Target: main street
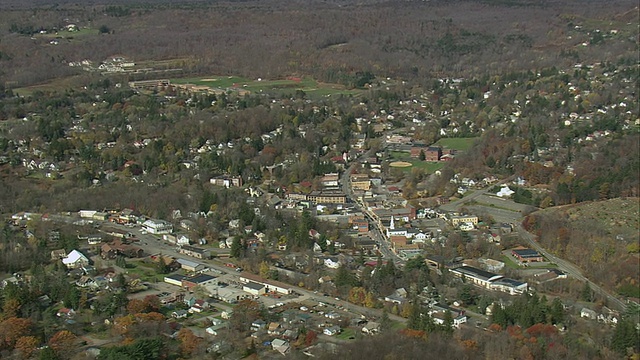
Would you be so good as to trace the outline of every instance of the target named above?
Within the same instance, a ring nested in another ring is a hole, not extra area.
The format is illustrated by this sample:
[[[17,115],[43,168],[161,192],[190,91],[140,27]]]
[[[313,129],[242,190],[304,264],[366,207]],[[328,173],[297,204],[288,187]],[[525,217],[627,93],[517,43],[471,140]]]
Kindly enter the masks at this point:
[[[354,198],[353,190],[350,184],[350,174],[352,173],[356,166],[361,164],[359,160],[370,156],[374,151],[373,149],[369,149],[368,151],[362,154],[356,159],[352,160],[349,167],[344,171],[340,180],[343,191],[345,194],[347,199],[350,199],[355,205],[356,209],[364,214],[369,223],[369,232],[372,238],[378,245],[380,254],[388,260],[392,261],[397,265],[404,265],[404,260],[398,256],[391,250],[389,242],[381,228],[379,223],[375,219],[370,211],[364,205],[360,199]]]

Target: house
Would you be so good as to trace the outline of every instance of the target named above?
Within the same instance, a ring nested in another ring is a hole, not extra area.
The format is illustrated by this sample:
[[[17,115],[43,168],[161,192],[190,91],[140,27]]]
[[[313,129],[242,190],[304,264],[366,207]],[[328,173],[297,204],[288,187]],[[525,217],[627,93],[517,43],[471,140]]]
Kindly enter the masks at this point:
[[[202,299],[197,299],[191,306],[188,311],[191,313],[200,313],[208,309],[209,309],[210,305],[208,302]]]
[[[97,287],[97,283],[90,277],[85,275],[76,281],[76,285],[82,288],[86,288],[93,287],[91,288]]]
[[[332,326],[330,327],[324,328],[323,333],[325,335],[329,336],[333,336],[339,334],[341,330],[339,326]]]
[[[289,342],[285,340],[279,339],[273,339],[271,343],[272,349],[277,351],[284,355],[286,353],[287,353],[290,347]]]
[[[460,325],[467,322],[467,316],[462,313],[461,313],[456,316],[452,318],[452,326],[455,328],[459,328]],[[446,322],[445,321],[446,316],[444,312],[437,312],[432,314],[433,321],[437,324],[442,325]]]
[[[583,308],[580,313],[580,317],[583,318],[585,318],[591,320],[595,320],[597,317],[597,313],[593,310],[587,308]]]
[[[72,250],[62,261],[65,266],[70,269],[80,268],[84,266],[89,265],[89,259],[83,254],[77,250]]]
[[[195,296],[185,296],[184,300],[183,301],[186,305],[190,307],[194,305],[197,299]]]
[[[265,321],[261,319],[256,319],[258,320],[253,321],[251,325],[251,330],[253,331],[257,331],[263,329],[265,329],[267,324],[266,323]]]
[[[395,292],[389,295],[384,298],[385,301],[394,303],[399,304],[405,303],[407,300],[407,292],[404,288],[400,288],[393,291]]]
[[[372,335],[378,333],[380,330],[380,324],[376,322],[370,321],[362,328],[362,331],[363,333]]]
[[[70,318],[74,316],[76,314],[74,310],[73,309],[65,308],[61,308],[56,314],[56,316],[61,317]]]
[[[107,244],[103,244],[101,247],[101,257],[104,259],[114,259],[116,258],[118,254],[117,250],[112,247],[111,245]]]
[[[267,333],[271,335],[274,335],[279,333],[280,325],[279,323],[275,322],[271,322],[267,328]]]
[[[185,235],[179,235],[180,236],[177,236],[176,244],[180,246],[189,245],[191,242],[189,237]]]
[[[180,319],[186,318],[188,316],[188,312],[185,310],[176,310],[171,313],[171,315],[173,318]]]
[[[335,320],[340,318],[340,314],[339,314],[335,312],[329,312],[324,315],[327,318]]]
[[[324,265],[329,268],[332,269],[337,269],[340,267],[340,263],[338,259],[337,258],[327,257],[324,260]]]

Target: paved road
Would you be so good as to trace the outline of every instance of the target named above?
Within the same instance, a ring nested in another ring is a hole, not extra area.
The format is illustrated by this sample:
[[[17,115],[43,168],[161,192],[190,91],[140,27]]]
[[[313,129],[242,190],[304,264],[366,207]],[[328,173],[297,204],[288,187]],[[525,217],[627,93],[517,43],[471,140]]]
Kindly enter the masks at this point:
[[[587,278],[583,274],[581,269],[568,261],[555,256],[542,247],[536,240],[535,236],[524,229],[521,224],[522,218],[522,213],[488,206],[471,205],[472,208],[481,208],[485,210],[499,222],[509,222],[515,225],[515,230],[530,248],[534,249],[543,255],[551,262],[556,264],[560,270],[581,281],[588,283],[592,290],[606,298],[610,307],[614,307],[623,312],[626,310],[626,304],[621,300]],[[456,211],[465,204],[474,200],[479,201],[488,199],[485,195],[492,186],[487,187],[476,191],[472,194],[463,198],[442,206],[439,208],[449,211]],[[498,185],[508,182],[509,178],[498,183]]]
[[[350,175],[356,166],[360,165],[359,159],[368,157],[372,154],[373,150],[370,149],[359,157],[351,161],[351,165],[343,172],[341,179],[341,183],[343,191],[348,199],[350,199],[355,205],[357,210],[365,214],[369,223],[370,229],[369,233],[374,241],[378,242],[380,254],[386,259],[392,261],[397,265],[404,266],[405,261],[394,253],[391,249],[389,241],[377,222],[373,218],[371,213],[362,203],[359,199],[354,199],[353,190],[350,184]]]
[[[521,238],[526,241],[531,248],[534,249],[543,255],[551,262],[557,264],[560,269],[568,274],[581,281],[588,283],[592,290],[606,298],[610,307],[618,308],[618,310],[622,312],[626,311],[626,304],[621,300],[608,292],[598,285],[594,283],[584,276],[579,268],[573,264],[563,259],[557,257],[550,253],[536,242],[536,237],[524,229],[521,224],[517,223],[515,226],[515,231],[517,231]]]
[[[458,211],[459,208],[472,201],[476,200],[481,196],[485,194],[492,188],[495,186],[499,186],[508,182],[513,179],[510,177],[499,182],[493,185],[488,186],[484,188],[476,190],[472,193],[460,199],[454,201],[447,204],[441,205],[440,208],[446,211]]]

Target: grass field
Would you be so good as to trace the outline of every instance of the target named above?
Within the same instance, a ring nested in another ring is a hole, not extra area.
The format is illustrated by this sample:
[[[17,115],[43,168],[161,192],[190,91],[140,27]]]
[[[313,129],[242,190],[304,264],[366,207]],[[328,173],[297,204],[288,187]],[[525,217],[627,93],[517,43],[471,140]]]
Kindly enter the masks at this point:
[[[355,95],[360,94],[363,90],[353,89],[347,89],[340,85],[320,83],[308,77],[296,79],[260,80],[234,76],[203,76],[195,78],[185,78],[171,79],[172,82],[178,84],[192,84],[200,86],[206,86],[216,89],[232,89],[236,88],[246,90],[255,93],[271,93],[278,94],[289,93],[293,94],[297,90],[301,90],[310,96],[314,97],[337,95]]]
[[[343,329],[343,330],[340,334],[336,335],[337,338],[343,340],[350,340],[350,338],[355,337],[355,330],[351,328],[345,328],[347,329]]]
[[[62,30],[57,33],[36,34],[32,35],[36,38],[42,38],[53,39],[57,38],[70,39],[80,38],[84,36],[91,35],[95,35],[99,34],[99,29],[82,28],[77,31],[73,32],[65,31],[67,30]]]
[[[397,151],[391,151],[390,154],[394,161],[401,161],[406,162],[411,164],[413,166],[407,167],[400,167],[398,168],[404,171],[411,171],[412,168],[416,168],[423,169],[428,173],[432,173],[440,169],[445,165],[441,162],[427,162],[419,160],[420,159],[411,158],[409,153],[405,152]]]
[[[478,138],[475,137],[471,138],[442,138],[433,145],[440,146],[444,148],[453,149],[461,151],[465,151],[469,149]]]

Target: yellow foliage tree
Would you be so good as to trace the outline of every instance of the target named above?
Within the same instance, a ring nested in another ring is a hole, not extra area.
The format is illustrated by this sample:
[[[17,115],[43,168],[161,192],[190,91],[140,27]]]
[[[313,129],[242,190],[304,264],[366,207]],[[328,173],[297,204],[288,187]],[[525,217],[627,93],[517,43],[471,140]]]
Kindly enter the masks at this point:
[[[37,337],[31,336],[23,336],[18,338],[15,345],[15,348],[23,359],[29,359],[32,355],[36,349],[40,342]]]

